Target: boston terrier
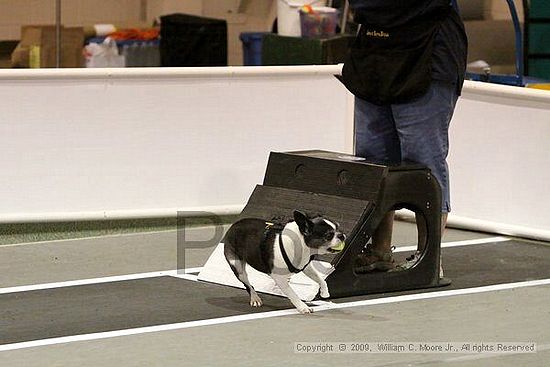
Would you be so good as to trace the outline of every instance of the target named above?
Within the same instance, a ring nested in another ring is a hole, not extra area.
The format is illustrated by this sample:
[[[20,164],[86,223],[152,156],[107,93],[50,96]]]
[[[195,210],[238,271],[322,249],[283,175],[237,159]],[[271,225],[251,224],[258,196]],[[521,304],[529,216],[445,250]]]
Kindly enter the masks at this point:
[[[269,275],[297,309],[303,314],[314,312],[296,294],[289,284],[290,276],[294,273],[302,272],[320,285],[320,297],[325,298],[330,297],[326,282],[311,264],[313,255],[340,252],[344,247],[345,235],[338,229],[338,224],[330,221],[320,216],[311,218],[299,210],[293,212],[294,220],[284,225],[277,226],[260,219],[242,219],[233,224],[229,229],[224,238],[224,255],[236,277],[243,283],[250,296],[250,306],[257,307],[262,306],[262,301],[250,283],[245,268],[246,263],[261,272]]]

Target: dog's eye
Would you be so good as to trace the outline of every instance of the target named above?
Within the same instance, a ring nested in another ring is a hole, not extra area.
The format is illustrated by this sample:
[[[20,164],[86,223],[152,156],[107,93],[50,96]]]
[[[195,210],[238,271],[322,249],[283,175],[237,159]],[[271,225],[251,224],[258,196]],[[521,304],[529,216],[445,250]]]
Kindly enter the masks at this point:
[[[334,232],[328,232],[325,236],[326,239],[329,240],[333,238],[334,236]]]

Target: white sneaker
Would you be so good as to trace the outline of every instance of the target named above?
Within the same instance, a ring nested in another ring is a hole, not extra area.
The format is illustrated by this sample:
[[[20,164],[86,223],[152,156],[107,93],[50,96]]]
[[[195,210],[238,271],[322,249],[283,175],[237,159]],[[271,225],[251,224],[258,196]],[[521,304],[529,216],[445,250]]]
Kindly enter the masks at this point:
[[[415,253],[406,258],[405,262],[402,263],[396,266],[396,270],[406,270],[411,268],[416,264],[419,259],[421,254],[420,251],[415,251]],[[442,278],[444,277],[444,273],[441,260],[440,258],[440,262],[439,277]]]
[[[411,268],[416,264],[419,259],[421,254],[420,251],[416,251],[415,253],[406,258],[405,262],[402,263],[396,266],[396,270],[407,270]]]

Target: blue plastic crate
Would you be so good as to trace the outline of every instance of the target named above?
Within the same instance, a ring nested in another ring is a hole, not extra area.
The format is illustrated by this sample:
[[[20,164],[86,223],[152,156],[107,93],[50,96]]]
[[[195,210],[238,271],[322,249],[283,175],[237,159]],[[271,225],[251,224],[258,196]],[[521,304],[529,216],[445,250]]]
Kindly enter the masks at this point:
[[[267,32],[244,32],[240,34],[240,39],[243,44],[243,66],[258,66],[262,65],[262,48],[264,35],[269,33]]]

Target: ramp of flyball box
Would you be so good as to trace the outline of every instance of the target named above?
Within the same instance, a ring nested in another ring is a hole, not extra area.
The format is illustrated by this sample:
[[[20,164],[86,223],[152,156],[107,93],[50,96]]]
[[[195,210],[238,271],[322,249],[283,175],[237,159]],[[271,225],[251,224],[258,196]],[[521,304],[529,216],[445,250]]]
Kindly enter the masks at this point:
[[[328,219],[339,223],[341,228],[348,236],[357,230],[370,212],[372,205],[369,201],[352,198],[329,195],[276,187],[257,185],[246,206],[239,217],[244,218],[260,218],[269,222],[284,223],[292,220],[293,210],[298,209],[303,211],[310,215],[322,215]],[[199,280],[241,288],[245,288],[236,278],[227,263],[223,254],[223,243],[220,243],[211,255],[199,275]],[[293,288],[302,300],[311,300],[317,295],[319,288],[317,284],[300,272],[291,277],[291,283]],[[247,265],[247,272],[251,283],[257,291],[277,295],[283,295],[270,277]],[[315,262],[316,269],[326,278],[333,270],[331,257],[324,257]]]

